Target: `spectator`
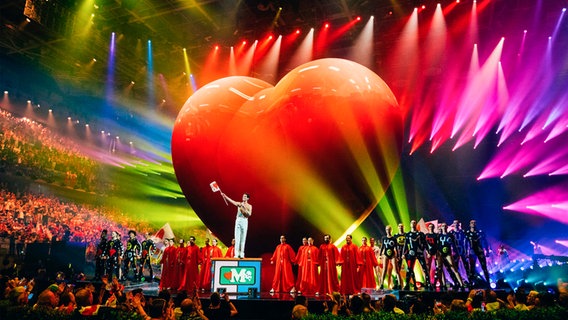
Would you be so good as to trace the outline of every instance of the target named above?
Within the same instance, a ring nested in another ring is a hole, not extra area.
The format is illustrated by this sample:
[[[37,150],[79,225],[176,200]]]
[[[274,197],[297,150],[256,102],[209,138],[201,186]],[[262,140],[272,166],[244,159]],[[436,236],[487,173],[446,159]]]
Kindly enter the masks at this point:
[[[465,302],[461,299],[453,299],[450,305],[449,311],[454,312],[468,312]]]
[[[93,305],[93,295],[91,290],[84,288],[77,290],[75,297],[78,311],[82,316],[93,316],[98,314],[102,306],[97,304]]]
[[[304,296],[298,295],[295,300],[295,304],[292,310],[291,319],[296,320],[305,318],[308,314],[308,301],[306,297]]]
[[[197,303],[193,304],[195,303],[190,298],[186,298],[186,299],[182,301],[180,308],[182,312],[181,316],[180,316],[179,320],[188,320],[203,319],[207,320],[208,319],[203,313],[203,312],[199,306],[201,304]],[[197,301],[198,301],[198,298],[193,299]]]
[[[499,309],[505,305],[504,301],[500,299],[498,299],[497,294],[494,290],[490,290],[488,295],[487,296],[487,301],[485,307],[487,312],[488,311],[495,311]]]
[[[485,302],[485,291],[482,289],[472,289],[469,293],[466,303],[466,307],[467,307],[469,312],[478,311],[483,311],[482,308]]]
[[[529,310],[540,307],[540,295],[538,291],[532,290],[531,290],[527,296],[527,306]]]
[[[509,294],[507,298],[509,305],[508,307],[519,311],[528,311],[529,309],[527,305],[526,306],[527,300],[527,295],[524,290],[520,289],[516,289],[518,290],[513,294]]]
[[[158,298],[153,300],[148,307],[148,316],[150,319],[163,320],[171,320],[175,319],[173,311],[172,305],[167,302],[166,300]]]
[[[349,306],[350,312],[353,315],[359,315],[363,313],[364,307],[364,303],[362,298],[358,295],[354,295],[350,298],[349,302]]]
[[[370,295],[366,293],[362,293],[361,296],[361,297],[363,300],[363,311],[364,313],[368,313],[375,312],[376,311],[372,305],[371,301],[371,297]]]
[[[74,294],[70,291],[65,291],[65,292],[61,294],[59,304],[58,310],[64,314],[68,314],[67,315],[71,314],[75,311],[76,307],[76,303]]]
[[[382,308],[380,308],[381,311],[392,313],[401,314],[405,314],[405,312],[401,309],[396,306],[397,302],[397,297],[392,294],[388,294],[383,297],[382,302]]]
[[[41,292],[39,296],[38,295],[38,300],[36,304],[34,305],[34,309],[54,309],[58,307],[59,303],[59,296],[57,292],[57,289],[53,290],[50,285],[50,287]]]
[[[238,312],[236,308],[233,303],[229,299],[229,295],[225,294],[221,295],[217,292],[213,292],[210,297],[210,304],[208,308],[204,310],[207,318],[212,320],[223,319],[228,319],[231,317],[235,316]]]
[[[27,305],[28,301],[28,292],[24,286],[17,286],[8,291],[7,295],[10,305],[14,306],[23,305]]]

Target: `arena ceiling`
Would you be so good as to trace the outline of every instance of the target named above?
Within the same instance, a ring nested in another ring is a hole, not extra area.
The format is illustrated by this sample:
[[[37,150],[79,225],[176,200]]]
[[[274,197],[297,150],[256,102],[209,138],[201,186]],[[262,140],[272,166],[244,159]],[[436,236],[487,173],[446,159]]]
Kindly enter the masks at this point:
[[[87,81],[103,84],[105,77],[94,70],[88,73],[82,71],[95,58],[103,62],[108,55],[110,33],[115,32],[124,46],[132,49],[119,52],[117,68],[117,81],[127,83],[136,78],[141,66],[145,64],[145,56],[138,57],[132,53],[141,41],[152,40],[155,69],[167,74],[179,70],[179,65],[170,63],[179,59],[182,48],[186,48],[193,70],[199,70],[204,58],[214,45],[230,46],[243,39],[255,40],[270,32],[277,34],[288,34],[297,28],[308,29],[324,22],[345,23],[360,14],[370,15],[375,13],[384,14],[392,10],[391,0],[279,0],[50,0],[8,0],[0,2],[0,53],[7,56],[28,58],[45,68],[59,80],[68,80],[72,82]],[[104,63],[100,63],[100,73],[105,71]],[[415,1],[404,1],[410,6]],[[88,24],[92,25],[86,30]]]
[[[192,73],[199,73],[207,56],[216,44],[226,49],[244,40],[255,41],[270,33],[285,35],[299,29],[307,32],[311,28],[317,28],[325,22],[340,26],[360,16],[365,19],[372,15],[376,17],[374,28],[382,33],[375,46],[387,51],[393,38],[385,34],[385,25],[391,26],[406,18],[413,8],[423,4],[434,5],[437,0],[5,0],[0,3],[0,56],[23,58],[43,68],[63,86],[80,84],[81,89],[88,89],[101,95],[107,82],[110,34],[114,32],[117,38],[117,44],[114,83],[117,88],[126,87],[135,80],[141,97],[147,88],[144,79],[148,60],[144,50],[147,39],[152,41],[153,70],[168,79],[174,78],[184,70],[183,49],[187,52]],[[332,45],[339,49],[351,46],[357,30],[346,33]],[[505,2],[516,10],[528,10],[531,0],[493,0],[497,2]],[[176,102],[185,101],[185,95]]]

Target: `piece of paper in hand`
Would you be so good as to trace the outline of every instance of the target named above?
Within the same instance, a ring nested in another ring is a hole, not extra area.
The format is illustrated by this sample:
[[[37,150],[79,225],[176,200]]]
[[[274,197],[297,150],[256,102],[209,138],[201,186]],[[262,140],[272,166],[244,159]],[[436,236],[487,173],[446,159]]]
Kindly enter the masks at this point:
[[[213,192],[217,192],[220,191],[220,187],[218,185],[216,181],[214,181],[210,183],[210,186]]]

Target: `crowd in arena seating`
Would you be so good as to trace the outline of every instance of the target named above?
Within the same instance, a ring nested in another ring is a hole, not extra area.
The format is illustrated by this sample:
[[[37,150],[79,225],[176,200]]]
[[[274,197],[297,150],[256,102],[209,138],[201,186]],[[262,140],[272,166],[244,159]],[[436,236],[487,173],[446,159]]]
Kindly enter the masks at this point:
[[[40,179],[50,183],[56,183],[68,187],[90,191],[95,191],[97,174],[100,168],[98,163],[82,154],[78,145],[70,139],[54,133],[43,125],[25,118],[16,117],[7,111],[0,109],[0,172],[6,172],[31,178],[35,180]]]
[[[10,243],[9,254],[16,255],[24,254],[26,244],[37,242],[68,241],[88,243],[87,256],[88,260],[93,260],[95,247],[102,229],[115,230],[127,235],[128,229],[147,230],[148,226],[141,222],[129,221],[126,216],[108,209],[96,208],[65,201],[52,196],[48,196],[29,192],[15,193],[8,191],[4,186],[0,186],[0,238],[9,239]]]

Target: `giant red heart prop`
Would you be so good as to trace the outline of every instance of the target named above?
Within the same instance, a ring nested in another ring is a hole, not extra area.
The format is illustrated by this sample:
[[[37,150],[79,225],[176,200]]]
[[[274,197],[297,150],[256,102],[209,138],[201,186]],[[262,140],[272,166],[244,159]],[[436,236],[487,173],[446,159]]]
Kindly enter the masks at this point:
[[[262,80],[241,76],[229,77],[214,81],[195,92],[184,105],[175,122],[172,139],[172,161],[179,184],[191,206],[207,227],[226,244],[232,239],[236,210],[234,206],[227,207],[218,193],[211,192],[210,183],[216,180],[224,193],[239,202],[244,191],[250,193],[253,210],[249,223],[246,254],[252,256],[272,251],[280,234],[286,234],[290,242],[298,241],[305,235],[317,236],[328,232],[336,239],[364,219],[378,203],[398,167],[402,143],[403,128],[401,111],[392,92],[380,77],[365,67],[351,61],[340,59],[323,59],[310,62],[292,70],[274,87]]]

